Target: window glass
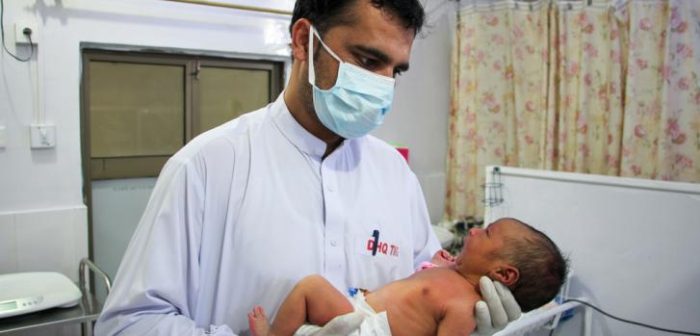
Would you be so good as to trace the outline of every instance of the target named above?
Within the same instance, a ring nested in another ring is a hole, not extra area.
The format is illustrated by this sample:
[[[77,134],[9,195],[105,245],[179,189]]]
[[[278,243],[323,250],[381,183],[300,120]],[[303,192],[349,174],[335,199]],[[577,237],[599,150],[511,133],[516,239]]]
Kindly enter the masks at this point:
[[[89,89],[90,153],[92,158],[132,157],[160,155],[171,155],[183,146],[185,140],[184,131],[185,107],[185,67],[180,65],[140,64],[120,62],[91,61],[89,65],[90,78]]]
[[[266,105],[271,99],[270,86],[270,71],[259,69],[237,69],[218,67],[203,67],[199,75],[198,124],[198,128],[194,133],[200,133],[226,122],[244,113],[258,109]]]

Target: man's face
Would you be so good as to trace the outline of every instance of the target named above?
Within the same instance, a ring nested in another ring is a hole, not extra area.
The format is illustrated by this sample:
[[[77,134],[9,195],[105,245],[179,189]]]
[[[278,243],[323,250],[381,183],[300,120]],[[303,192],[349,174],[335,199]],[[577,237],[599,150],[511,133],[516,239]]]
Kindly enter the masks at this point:
[[[325,32],[322,37],[324,41],[342,60],[383,76],[392,77],[408,69],[410,52],[414,37],[414,30],[406,28],[398,18],[393,17],[391,11],[387,9],[378,9],[372,6],[368,0],[359,0],[348,8],[351,13],[351,23],[332,27]],[[316,70],[316,85],[322,89],[327,89],[333,86],[337,77],[339,63],[325,51],[317,40],[314,45],[314,62]]]

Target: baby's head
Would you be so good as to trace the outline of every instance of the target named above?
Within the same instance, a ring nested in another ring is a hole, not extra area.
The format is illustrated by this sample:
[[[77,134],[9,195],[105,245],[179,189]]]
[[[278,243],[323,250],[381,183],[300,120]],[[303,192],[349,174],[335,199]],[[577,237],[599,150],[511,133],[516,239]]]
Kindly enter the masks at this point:
[[[486,275],[507,285],[524,312],[537,308],[550,301],[555,297],[565,280],[568,269],[567,262],[555,244],[543,233],[516,219],[510,218],[501,218],[484,229],[472,229],[465,238],[462,252],[457,256],[456,264],[461,274],[480,275]]]

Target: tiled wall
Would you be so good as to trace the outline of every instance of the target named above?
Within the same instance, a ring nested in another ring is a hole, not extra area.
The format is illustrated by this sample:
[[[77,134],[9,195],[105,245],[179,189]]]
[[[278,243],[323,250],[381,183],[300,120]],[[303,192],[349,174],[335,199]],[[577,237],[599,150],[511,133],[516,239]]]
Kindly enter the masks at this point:
[[[72,208],[49,209],[16,213],[0,213],[0,274],[20,272],[43,271],[51,271],[63,273],[74,281],[78,281],[78,269],[80,260],[88,255],[87,207],[81,206]]]

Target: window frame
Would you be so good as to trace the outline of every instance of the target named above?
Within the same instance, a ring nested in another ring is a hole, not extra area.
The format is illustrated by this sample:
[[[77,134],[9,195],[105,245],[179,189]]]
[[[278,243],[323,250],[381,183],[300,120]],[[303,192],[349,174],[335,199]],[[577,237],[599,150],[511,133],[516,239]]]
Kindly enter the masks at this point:
[[[169,65],[182,66],[184,70],[184,119],[183,146],[200,133],[198,104],[201,97],[199,82],[197,78],[199,71],[202,67],[210,67],[249,70],[264,70],[268,72],[269,78],[270,103],[282,92],[283,87],[284,63],[276,60],[262,60],[195,55],[132,51],[117,51],[100,49],[86,48],[81,51],[82,64],[81,89],[81,138],[84,176],[86,181],[128,178],[157,177],[162,167],[171,155],[157,155],[129,156],[102,158],[93,158],[91,154],[90,109],[89,91],[91,62],[112,62],[153,65]],[[109,164],[109,169],[103,168]]]

